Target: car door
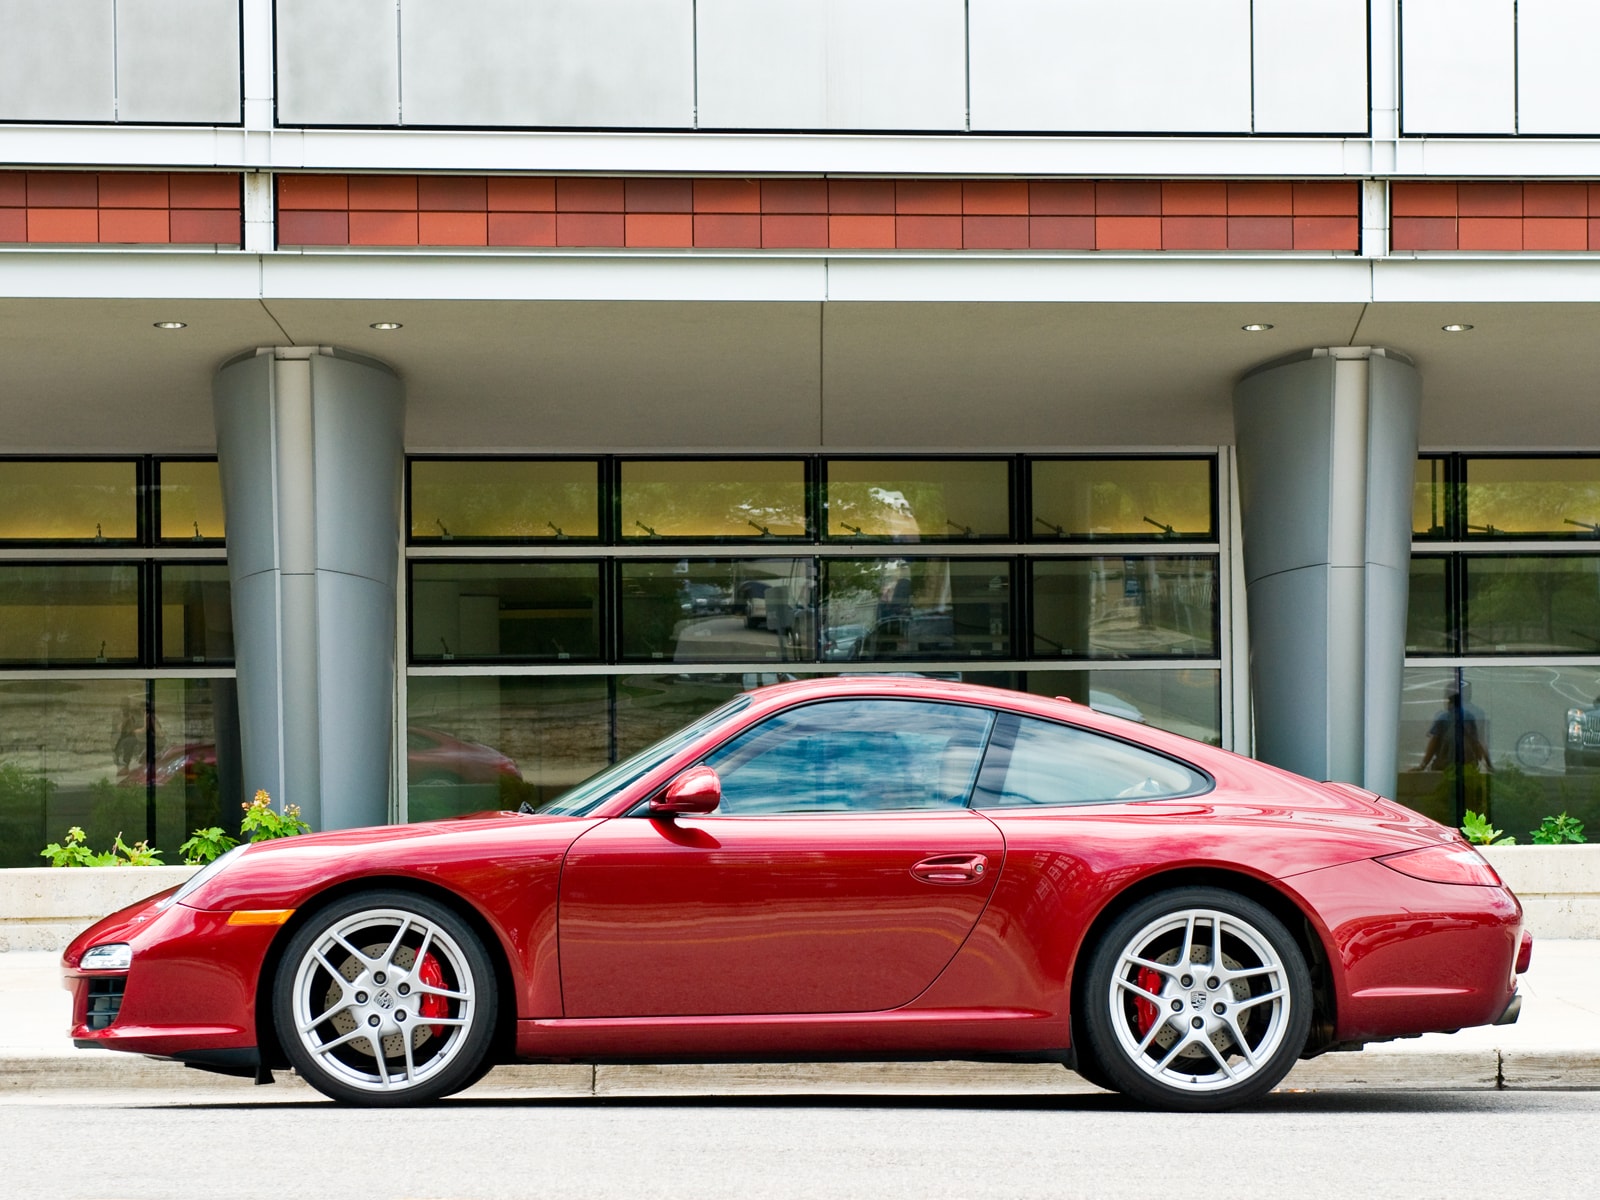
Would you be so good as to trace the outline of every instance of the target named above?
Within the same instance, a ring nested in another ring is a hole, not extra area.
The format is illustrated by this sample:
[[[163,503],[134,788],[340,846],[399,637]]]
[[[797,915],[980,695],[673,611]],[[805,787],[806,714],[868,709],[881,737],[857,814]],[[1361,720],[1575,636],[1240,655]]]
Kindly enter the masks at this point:
[[[994,716],[987,708],[906,699],[848,698],[797,706],[743,731],[706,757],[723,782],[718,811],[703,817],[617,816],[581,836],[569,850],[561,881],[559,944],[565,1014],[570,1017],[667,1016],[878,1011],[905,1005],[932,983],[977,923],[1001,870],[1004,843],[995,824],[966,807]]]

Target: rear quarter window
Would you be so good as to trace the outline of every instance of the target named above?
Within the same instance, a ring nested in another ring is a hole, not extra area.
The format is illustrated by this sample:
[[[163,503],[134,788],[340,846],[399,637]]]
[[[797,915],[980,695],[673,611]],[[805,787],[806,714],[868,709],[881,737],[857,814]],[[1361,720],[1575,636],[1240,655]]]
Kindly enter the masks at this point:
[[[997,728],[972,801],[974,808],[1062,806],[1177,797],[1206,792],[1212,785],[1208,776],[1173,758],[1080,728],[1019,716]]]

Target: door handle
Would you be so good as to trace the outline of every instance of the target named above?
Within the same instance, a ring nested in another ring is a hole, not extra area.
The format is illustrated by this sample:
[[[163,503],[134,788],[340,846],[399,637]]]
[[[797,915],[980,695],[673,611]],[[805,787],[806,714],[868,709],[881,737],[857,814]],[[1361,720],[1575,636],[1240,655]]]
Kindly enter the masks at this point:
[[[988,863],[987,856],[980,854],[951,854],[931,857],[916,863],[911,869],[911,874],[919,880],[933,884],[956,885],[970,883],[981,879],[986,874]]]

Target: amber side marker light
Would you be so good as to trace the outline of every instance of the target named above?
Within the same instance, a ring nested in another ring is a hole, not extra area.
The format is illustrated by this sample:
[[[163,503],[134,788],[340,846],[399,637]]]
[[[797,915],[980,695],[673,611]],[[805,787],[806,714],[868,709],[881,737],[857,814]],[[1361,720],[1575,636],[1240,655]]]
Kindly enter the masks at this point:
[[[231,913],[226,922],[230,925],[258,925],[273,926],[282,925],[290,919],[296,910],[291,908],[276,910],[237,910]]]

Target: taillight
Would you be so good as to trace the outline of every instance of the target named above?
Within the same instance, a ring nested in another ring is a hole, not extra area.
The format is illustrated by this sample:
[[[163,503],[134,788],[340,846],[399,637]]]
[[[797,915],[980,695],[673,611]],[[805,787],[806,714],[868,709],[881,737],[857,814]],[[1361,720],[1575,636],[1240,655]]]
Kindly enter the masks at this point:
[[[1396,871],[1414,878],[1436,883],[1485,886],[1502,886],[1502,882],[1490,864],[1468,844],[1458,842],[1428,846],[1418,849],[1380,857],[1376,861]]]

